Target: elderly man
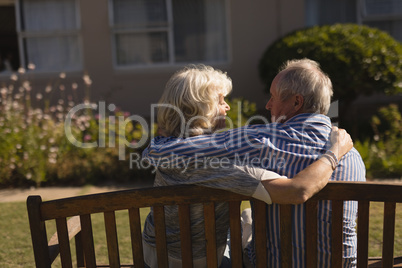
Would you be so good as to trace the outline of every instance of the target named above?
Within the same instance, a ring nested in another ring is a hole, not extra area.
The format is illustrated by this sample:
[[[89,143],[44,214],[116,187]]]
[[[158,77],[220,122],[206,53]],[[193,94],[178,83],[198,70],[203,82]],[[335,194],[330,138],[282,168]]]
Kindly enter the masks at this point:
[[[320,157],[325,151],[325,144],[329,137],[331,129],[331,121],[326,115],[329,109],[332,94],[332,84],[329,78],[320,68],[317,62],[306,59],[288,61],[273,81],[270,89],[271,97],[266,106],[271,112],[271,118],[274,123],[263,125],[252,125],[230,130],[225,132],[186,138],[159,137],[155,138],[144,152],[142,156],[154,163],[163,158],[165,162],[186,159],[190,162],[199,164],[201,158],[228,158],[233,159],[243,164],[251,164],[259,166],[291,178],[300,171]],[[344,267],[354,267],[356,263],[356,234],[355,230],[357,211],[357,202],[346,202],[344,208],[344,224],[343,247]],[[319,206],[318,232],[319,267],[329,267],[331,254],[331,202],[321,202]],[[333,173],[330,180],[337,181],[365,181],[365,166],[358,152],[353,149],[338,162],[334,163],[337,167]],[[279,208],[278,204],[267,205],[268,251],[268,267],[280,267],[280,243]],[[304,228],[305,220],[304,205],[293,205],[293,267],[305,267],[305,245]],[[254,260],[254,245],[252,241],[247,248],[248,255],[252,264]],[[275,195],[274,190],[270,195]]]

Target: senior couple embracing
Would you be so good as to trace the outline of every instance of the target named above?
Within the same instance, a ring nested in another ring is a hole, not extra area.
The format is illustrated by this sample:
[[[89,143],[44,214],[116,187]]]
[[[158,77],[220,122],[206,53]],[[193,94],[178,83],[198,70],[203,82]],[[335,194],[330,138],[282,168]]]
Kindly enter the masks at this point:
[[[348,133],[344,130],[333,127],[327,115],[333,93],[331,80],[321,69],[317,62],[307,59],[287,61],[272,82],[270,90],[270,98],[265,107],[271,112],[271,123],[251,125],[224,131],[226,114],[230,108],[224,99],[232,91],[232,82],[226,73],[204,65],[189,66],[175,73],[169,80],[159,102],[157,118],[160,133],[143,152],[143,158],[157,167],[154,186],[193,184],[227,190],[256,198],[267,203],[267,251],[269,267],[280,267],[279,204],[294,204],[292,209],[293,217],[292,234],[294,267],[305,267],[304,202],[324,187],[328,181],[365,181],[365,166]],[[356,230],[357,202],[349,201],[344,204],[343,257],[344,267],[356,267]],[[331,249],[331,205],[328,201],[319,203],[318,212],[318,231],[319,267],[330,267]],[[171,206],[165,209],[166,228],[169,257],[169,267],[182,267],[180,245],[179,221],[177,207]],[[206,267],[205,241],[202,206],[193,205],[191,209],[191,220],[194,267]],[[227,246],[227,240],[230,236],[228,210],[226,204],[216,204],[218,262],[220,267],[230,267],[230,250]],[[254,267],[255,253],[253,235],[253,204],[250,210],[245,210],[242,216],[244,267]],[[146,266],[156,267],[155,229],[152,209],[144,224],[143,241]],[[162,158],[171,165],[157,166]]]

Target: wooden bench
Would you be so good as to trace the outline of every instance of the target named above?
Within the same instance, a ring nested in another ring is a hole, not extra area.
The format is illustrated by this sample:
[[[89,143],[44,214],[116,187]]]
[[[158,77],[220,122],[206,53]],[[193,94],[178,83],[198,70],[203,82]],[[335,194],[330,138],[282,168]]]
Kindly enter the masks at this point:
[[[168,267],[164,215],[164,205],[178,205],[180,216],[181,244],[183,260],[183,267],[192,267],[192,261],[189,213],[189,204],[203,203],[204,209],[207,262],[209,267],[217,267],[217,256],[216,252],[214,202],[229,202],[231,237],[232,267],[242,267],[241,231],[240,224],[240,203],[251,198],[225,191],[195,186],[175,186],[138,189],[82,196],[42,202],[41,196],[28,196],[27,203],[36,267],[50,267],[59,253],[62,267],[73,267],[70,239],[75,238],[75,250],[77,257],[77,267],[135,267],[143,267],[144,263],[142,249],[140,214],[139,209],[152,206],[154,210],[156,231],[158,263],[158,267]],[[317,201],[322,200],[333,200],[332,205],[333,214],[332,267],[342,267],[342,218],[343,200],[359,200],[358,241],[358,267],[366,267],[382,261],[368,259],[368,226],[370,201],[384,202],[384,227],[382,267],[392,267],[392,261],[401,263],[401,259],[394,258],[393,251],[396,203],[402,203],[402,184],[387,185],[374,183],[343,183],[331,182],[319,193],[306,203],[307,249],[307,267],[316,267],[317,259],[317,220],[312,216],[317,214]],[[120,255],[116,225],[115,211],[125,210],[128,214],[132,248],[131,264],[120,264]],[[254,199],[255,205],[255,223],[256,233],[257,267],[267,267],[266,250],[265,208],[266,204]],[[95,252],[91,215],[96,213],[103,213],[108,251],[109,263],[105,265],[98,264]],[[291,205],[281,205],[281,243],[282,267],[291,267]],[[46,221],[56,220],[57,234],[48,240],[46,230]]]

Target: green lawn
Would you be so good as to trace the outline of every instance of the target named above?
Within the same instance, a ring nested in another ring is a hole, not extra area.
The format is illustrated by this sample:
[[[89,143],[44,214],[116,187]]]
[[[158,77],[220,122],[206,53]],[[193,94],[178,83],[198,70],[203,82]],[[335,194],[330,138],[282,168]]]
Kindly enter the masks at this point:
[[[30,267],[34,267],[33,255],[26,209],[24,202],[17,202],[13,203],[0,203],[0,212],[1,216],[0,221],[0,267],[5,268]],[[370,243],[369,256],[381,256],[381,246],[382,228],[379,227],[382,225],[382,212],[383,206],[379,203],[371,202],[370,225]],[[131,261],[131,251],[128,222],[128,216],[126,212],[117,212],[116,217],[119,239],[119,245],[121,252],[121,263],[127,263]],[[107,256],[106,239],[104,233],[99,230],[104,230],[103,221],[103,215],[99,214],[92,217],[94,234],[99,234],[94,237],[96,248],[96,252],[99,262],[107,262]],[[397,204],[397,211],[395,249],[395,256],[402,256],[402,204]],[[54,233],[55,229],[53,224],[47,226],[49,236]],[[145,209],[141,211],[141,218],[144,220],[149,210]],[[60,267],[59,264],[54,267]],[[60,262],[56,260],[57,264]]]

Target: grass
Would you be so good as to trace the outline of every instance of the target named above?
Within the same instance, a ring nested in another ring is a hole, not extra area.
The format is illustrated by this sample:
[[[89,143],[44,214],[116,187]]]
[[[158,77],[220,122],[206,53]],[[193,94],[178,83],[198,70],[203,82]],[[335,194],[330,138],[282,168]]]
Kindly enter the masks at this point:
[[[383,212],[384,204],[380,202],[370,202],[370,212],[369,235],[369,256],[382,256],[382,242],[383,230],[382,226],[383,222]],[[402,256],[402,204],[396,204],[396,212],[395,233],[394,252],[394,256]]]
[[[13,202],[11,203],[0,203],[0,209],[1,213],[0,222],[0,267],[8,268],[29,267],[34,267],[34,262],[28,221],[25,202]],[[372,202],[370,208],[370,223],[369,256],[381,256],[382,225],[383,215],[383,207],[382,203]],[[118,237],[121,259],[122,264],[131,262],[131,250],[128,221],[128,214],[124,211],[120,211],[116,213]],[[103,214],[94,214],[92,220],[95,237],[94,237],[96,248],[95,248],[97,259],[100,263],[108,263],[107,256],[106,238],[104,233]],[[394,256],[402,256],[402,204],[397,204],[397,212]],[[47,224],[48,238],[55,232],[55,228],[54,224]],[[141,220],[144,221],[150,209],[143,209],[141,212]],[[60,261],[56,259],[56,263],[53,267],[60,267]]]

